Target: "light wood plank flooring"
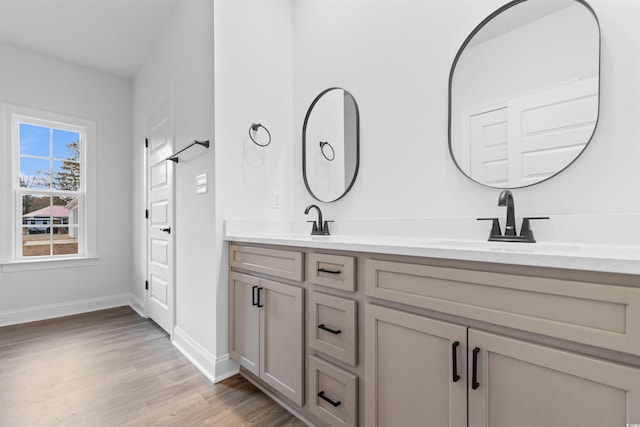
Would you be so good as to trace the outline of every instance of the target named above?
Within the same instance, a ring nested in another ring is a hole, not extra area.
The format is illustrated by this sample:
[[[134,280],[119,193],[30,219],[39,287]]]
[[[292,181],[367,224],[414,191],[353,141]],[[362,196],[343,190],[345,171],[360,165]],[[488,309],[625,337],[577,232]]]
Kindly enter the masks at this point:
[[[241,376],[236,376],[214,385],[194,367],[173,347],[164,331],[151,321],[140,317],[128,306],[91,313],[0,328],[0,427],[69,426],[181,426],[305,426]]]

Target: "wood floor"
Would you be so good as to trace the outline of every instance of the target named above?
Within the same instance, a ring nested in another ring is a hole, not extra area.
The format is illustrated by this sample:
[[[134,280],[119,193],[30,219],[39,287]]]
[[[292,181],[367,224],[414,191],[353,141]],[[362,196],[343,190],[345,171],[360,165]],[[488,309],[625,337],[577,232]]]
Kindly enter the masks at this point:
[[[214,385],[194,367],[173,347],[165,333],[151,321],[141,318],[128,306],[91,313],[0,328],[0,427],[71,426],[95,427],[102,426],[301,426],[305,425],[239,375]]]

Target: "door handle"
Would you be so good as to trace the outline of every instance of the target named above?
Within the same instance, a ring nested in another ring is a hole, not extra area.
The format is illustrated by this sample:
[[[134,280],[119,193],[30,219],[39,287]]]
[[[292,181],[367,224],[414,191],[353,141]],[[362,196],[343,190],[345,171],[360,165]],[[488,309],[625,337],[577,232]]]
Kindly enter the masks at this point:
[[[252,289],[252,305],[257,307],[258,303],[256,300],[256,291],[258,288],[258,286],[253,286]]]
[[[460,375],[458,374],[457,365],[457,349],[460,344],[460,342],[459,341],[455,341],[452,345],[452,382],[456,382],[460,379]]]
[[[480,348],[476,346],[473,350],[472,357],[472,389],[474,390],[478,389],[480,385],[477,379],[478,369],[478,353],[480,352]]]
[[[164,228],[159,229],[163,232],[165,232],[169,234],[171,233],[171,227],[168,227]]]
[[[261,293],[260,291],[264,288],[262,287],[258,287],[257,290],[257,307],[260,308],[264,307],[264,306],[261,301]]]

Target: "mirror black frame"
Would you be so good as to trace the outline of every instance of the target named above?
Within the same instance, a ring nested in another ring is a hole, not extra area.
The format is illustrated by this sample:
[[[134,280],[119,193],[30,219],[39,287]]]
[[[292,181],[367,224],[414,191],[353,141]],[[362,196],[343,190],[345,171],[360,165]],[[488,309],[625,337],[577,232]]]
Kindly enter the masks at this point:
[[[474,180],[460,167],[454,156],[451,138],[452,114],[452,90],[453,78],[456,66],[464,50],[478,32],[489,22],[506,10],[519,4],[530,0],[513,0],[494,11],[479,24],[474,29],[467,37],[459,49],[453,61],[451,68],[449,77],[448,98],[448,141],[450,156],[458,170],[466,177],[473,182],[488,188],[499,189],[512,189],[525,188],[545,182],[561,173],[568,168],[583,154],[596,132],[600,114],[600,94],[598,97],[598,108],[595,127],[583,150],[568,164],[563,168],[552,175],[542,180],[528,185],[517,187],[497,187],[484,184]],[[600,23],[596,14],[592,7],[584,0],[573,0],[584,6],[594,17],[598,31],[598,90],[600,93],[601,82],[602,40]]]
[[[346,89],[339,87],[331,87],[321,92],[313,101],[309,107],[305,116],[302,132],[302,170],[304,183],[307,190],[312,197],[320,202],[329,203],[339,200],[347,194],[353,186],[359,171],[360,153],[360,125],[359,108],[355,97]],[[352,180],[340,196],[333,200],[323,200],[314,194],[310,187],[307,179],[306,166],[306,133],[308,121],[311,113],[314,107],[324,95],[333,90],[341,90],[346,94],[350,96],[353,102],[355,108],[356,128],[355,142],[356,146],[356,162]]]

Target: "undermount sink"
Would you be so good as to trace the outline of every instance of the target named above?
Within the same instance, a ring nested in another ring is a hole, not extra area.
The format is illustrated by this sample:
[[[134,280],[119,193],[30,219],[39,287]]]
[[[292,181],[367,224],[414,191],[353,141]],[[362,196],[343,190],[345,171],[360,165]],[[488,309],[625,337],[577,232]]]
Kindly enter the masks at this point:
[[[442,240],[444,241],[426,242],[429,246],[457,248],[511,252],[576,252],[580,250],[580,247],[575,245],[553,244],[528,243],[508,242],[478,241],[479,240]]]

